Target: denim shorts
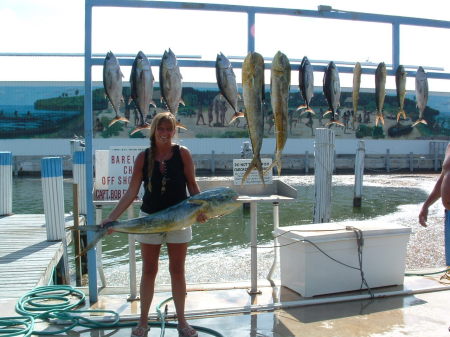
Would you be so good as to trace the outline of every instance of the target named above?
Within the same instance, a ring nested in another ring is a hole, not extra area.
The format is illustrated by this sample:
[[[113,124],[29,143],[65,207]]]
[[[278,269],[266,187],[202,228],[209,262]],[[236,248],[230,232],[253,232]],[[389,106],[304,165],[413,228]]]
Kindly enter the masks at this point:
[[[134,235],[136,241],[142,243],[147,244],[160,245],[164,243],[189,243],[192,239],[192,227],[190,226],[184,229],[166,232],[157,233],[153,234],[138,234]],[[139,217],[150,215],[140,210]]]

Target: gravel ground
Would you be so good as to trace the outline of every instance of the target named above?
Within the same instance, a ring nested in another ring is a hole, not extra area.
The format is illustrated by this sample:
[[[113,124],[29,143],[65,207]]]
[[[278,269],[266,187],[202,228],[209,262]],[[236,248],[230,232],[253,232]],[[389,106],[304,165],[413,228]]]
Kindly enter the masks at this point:
[[[376,218],[388,222],[393,222],[411,227],[412,233],[407,247],[406,270],[440,269],[445,267],[444,244],[444,209],[439,200],[430,208],[427,228],[421,227],[418,222],[418,215],[421,205],[404,205],[399,208],[398,212]],[[250,280],[250,248],[238,248],[225,252],[214,252],[206,254],[188,255],[186,265],[186,275],[188,283],[200,283],[242,281]],[[364,175],[364,185],[417,188],[429,193],[432,189],[438,177],[437,174],[395,174],[391,175]],[[129,277],[127,265],[117,268],[104,270],[109,285],[127,286]],[[266,277],[273,263],[273,249],[259,249],[258,254],[258,278],[262,279]],[[157,281],[157,285],[170,284],[170,279],[167,260],[161,260]],[[354,184],[354,178],[351,174],[347,176],[339,176],[339,184]],[[305,183],[313,183],[314,176],[305,176]],[[140,271],[141,265],[139,261],[137,266],[138,272],[137,279],[140,280]],[[273,277],[278,278],[280,273],[277,269]]]

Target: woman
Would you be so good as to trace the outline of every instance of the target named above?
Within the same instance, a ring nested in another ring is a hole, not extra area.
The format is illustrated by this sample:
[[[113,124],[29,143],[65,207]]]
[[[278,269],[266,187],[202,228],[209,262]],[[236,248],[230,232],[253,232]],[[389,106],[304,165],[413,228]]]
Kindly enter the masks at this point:
[[[198,194],[200,190],[195,178],[195,170],[191,154],[187,148],[171,143],[176,131],[176,118],[169,112],[163,112],[156,115],[152,122],[150,130],[150,147],[138,155],[135,161],[131,181],[127,191],[109,215],[102,223],[102,225],[115,220],[124,212],[135,199],[143,182],[145,190],[140,216],[144,216],[161,210],[178,203],[187,198],[186,186],[190,195]],[[142,267],[142,275],[140,289],[141,312],[138,326],[132,330],[131,337],[146,337],[149,331],[148,322],[148,315],[153,296],[161,245],[164,241],[168,246],[169,265],[173,297],[178,320],[178,328],[179,336],[186,337],[195,337],[199,335],[187,322],[184,314],[186,290],[185,271],[184,267],[188,243],[192,238],[192,230],[189,226],[187,229],[163,233],[136,235],[136,240],[141,243]],[[202,222],[206,221],[206,215],[200,214],[196,220]]]

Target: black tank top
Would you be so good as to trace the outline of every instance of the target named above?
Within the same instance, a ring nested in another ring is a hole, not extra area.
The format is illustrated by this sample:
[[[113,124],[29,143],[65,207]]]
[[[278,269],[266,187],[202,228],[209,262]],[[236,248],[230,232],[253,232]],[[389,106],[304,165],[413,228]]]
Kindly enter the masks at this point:
[[[155,161],[151,177],[148,176],[148,153],[149,149],[145,149],[145,156],[143,170],[143,178],[145,193],[144,191],[143,202],[141,208],[142,211],[150,214],[161,210],[176,204],[186,199],[187,198],[186,185],[186,179],[184,173],[184,167],[180,152],[180,148],[178,144],[171,147],[173,155],[170,159],[165,161],[165,172],[161,174],[160,167],[160,162]],[[149,190],[148,185],[149,179],[151,179],[151,191]],[[163,180],[165,180],[165,184],[163,184]]]

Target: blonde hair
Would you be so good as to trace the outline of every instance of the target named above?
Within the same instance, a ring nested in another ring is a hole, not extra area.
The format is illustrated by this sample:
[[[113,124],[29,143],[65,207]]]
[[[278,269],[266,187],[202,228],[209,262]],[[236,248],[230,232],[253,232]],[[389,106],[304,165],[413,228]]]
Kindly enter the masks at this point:
[[[147,175],[149,179],[148,188],[151,192],[151,177],[154,166],[154,159],[156,155],[156,141],[155,136],[156,130],[159,125],[164,122],[168,122],[172,124],[173,131],[175,130],[177,122],[175,116],[170,112],[161,112],[156,114],[152,121],[150,128],[150,136],[149,134],[150,142],[150,149],[148,152],[148,164]]]

